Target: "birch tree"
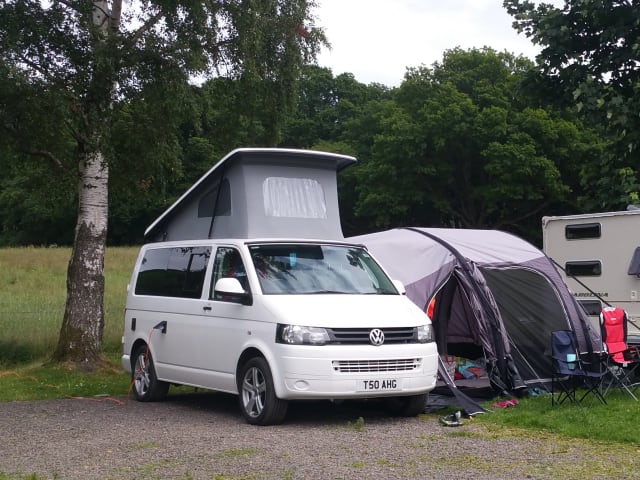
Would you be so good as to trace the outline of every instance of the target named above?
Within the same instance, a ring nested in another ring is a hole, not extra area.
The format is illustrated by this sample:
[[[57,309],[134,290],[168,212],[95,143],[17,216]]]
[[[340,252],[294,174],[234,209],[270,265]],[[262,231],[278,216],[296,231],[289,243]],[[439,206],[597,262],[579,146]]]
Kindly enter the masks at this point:
[[[313,27],[313,0],[212,0],[200,2],[181,0],[149,0],[126,2],[119,0],[0,0],[0,129],[3,140],[19,152],[48,162],[57,173],[76,176],[78,209],[72,252],[68,267],[66,306],[54,359],[93,368],[99,364],[104,323],[104,267],[108,214],[109,171],[114,159],[111,124],[114,110],[151,89],[163,89],[167,105],[180,101],[180,92],[189,78],[228,77],[238,80],[246,88],[248,103],[266,89],[263,84],[268,83],[274,112],[286,110],[300,65],[313,60],[324,39],[321,31]],[[162,142],[166,138],[140,138],[139,142]],[[166,122],[167,118],[160,114],[155,121]]]

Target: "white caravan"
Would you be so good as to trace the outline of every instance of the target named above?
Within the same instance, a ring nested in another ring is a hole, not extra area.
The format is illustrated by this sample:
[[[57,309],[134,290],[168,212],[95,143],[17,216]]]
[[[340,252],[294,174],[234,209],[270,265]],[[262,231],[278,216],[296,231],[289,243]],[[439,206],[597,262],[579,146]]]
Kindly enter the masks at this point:
[[[564,216],[546,216],[542,218],[543,241],[543,251],[556,263],[570,290],[589,315],[594,327],[599,329],[598,316],[602,307],[608,304],[622,308],[628,312],[630,321],[628,333],[630,343],[640,343],[640,255],[640,210],[622,211]]]
[[[219,162],[145,231],[148,242],[141,249],[129,284],[124,323],[122,366],[132,375],[134,397],[143,402],[163,399],[172,383],[238,394],[241,413],[249,423],[263,425],[278,423],[285,418],[288,400],[382,398],[400,415],[416,415],[424,410],[428,393],[436,386],[438,355],[430,319],[406,297],[402,283],[392,281],[364,247],[344,240],[338,220],[336,172],[355,161],[352,157],[319,152],[279,149],[237,149]]]

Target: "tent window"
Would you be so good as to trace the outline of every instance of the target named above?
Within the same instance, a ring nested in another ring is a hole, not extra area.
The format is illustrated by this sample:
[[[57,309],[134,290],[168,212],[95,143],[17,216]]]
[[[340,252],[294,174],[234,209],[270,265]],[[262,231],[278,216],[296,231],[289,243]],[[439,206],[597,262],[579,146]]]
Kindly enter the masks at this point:
[[[273,217],[327,219],[327,210],[323,188],[317,180],[304,178],[269,177],[263,181],[263,196],[265,215]]]
[[[590,316],[597,316],[600,314],[602,307],[600,300],[578,300],[578,304],[582,307],[586,314]]]
[[[602,265],[600,261],[595,260],[593,261],[574,261],[565,263],[565,270],[567,275],[572,276],[600,276],[602,273]]]
[[[585,223],[583,224],[577,224],[569,225],[565,226],[565,238],[569,240],[582,239],[601,238],[601,223]]]
[[[198,204],[198,218],[211,218],[216,202],[216,198],[218,199],[218,203],[215,209],[216,216],[229,216],[231,212],[230,188],[228,179],[224,178],[219,193],[218,190],[219,183],[212,189],[204,194],[201,198]]]
[[[640,247],[636,247],[633,254],[628,270],[628,275],[634,275],[640,277]]]

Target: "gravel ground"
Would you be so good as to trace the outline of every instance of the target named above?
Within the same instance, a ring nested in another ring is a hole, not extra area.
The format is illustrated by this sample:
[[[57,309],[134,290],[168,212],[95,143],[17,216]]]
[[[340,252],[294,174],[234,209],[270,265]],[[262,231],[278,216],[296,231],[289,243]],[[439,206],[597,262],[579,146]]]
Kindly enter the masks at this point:
[[[139,403],[125,398],[77,399],[31,402],[0,403],[0,478],[65,479],[321,479],[503,479],[638,478],[635,473],[602,473],[591,465],[593,453],[572,442],[550,436],[527,438],[475,421],[467,421],[461,428],[442,427],[434,414],[410,418],[391,418],[375,403],[293,403],[284,425],[257,427],[246,424],[239,413],[235,397],[221,394],[195,394],[173,394],[163,403]],[[582,465],[574,474],[567,474],[567,468]]]

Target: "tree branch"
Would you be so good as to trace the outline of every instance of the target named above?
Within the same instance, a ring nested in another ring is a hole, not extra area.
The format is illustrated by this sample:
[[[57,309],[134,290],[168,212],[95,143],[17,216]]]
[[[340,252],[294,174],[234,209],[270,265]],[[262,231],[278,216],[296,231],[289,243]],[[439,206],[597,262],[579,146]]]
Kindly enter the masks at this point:
[[[143,34],[153,27],[162,16],[164,15],[162,11],[161,11],[152,16],[137,30],[131,35],[130,40],[134,43],[141,38]]]
[[[122,4],[122,0],[113,0],[110,18],[109,19],[109,27],[114,33],[119,31],[121,20]]]
[[[75,11],[75,12],[79,12],[79,11],[74,4],[66,0],[54,0],[53,4],[54,3],[58,3],[62,4],[71,9]]]
[[[69,173],[69,171],[63,164],[55,155],[48,151],[42,150],[25,150],[25,153],[35,156],[44,158],[50,162],[54,167],[63,172]]]

